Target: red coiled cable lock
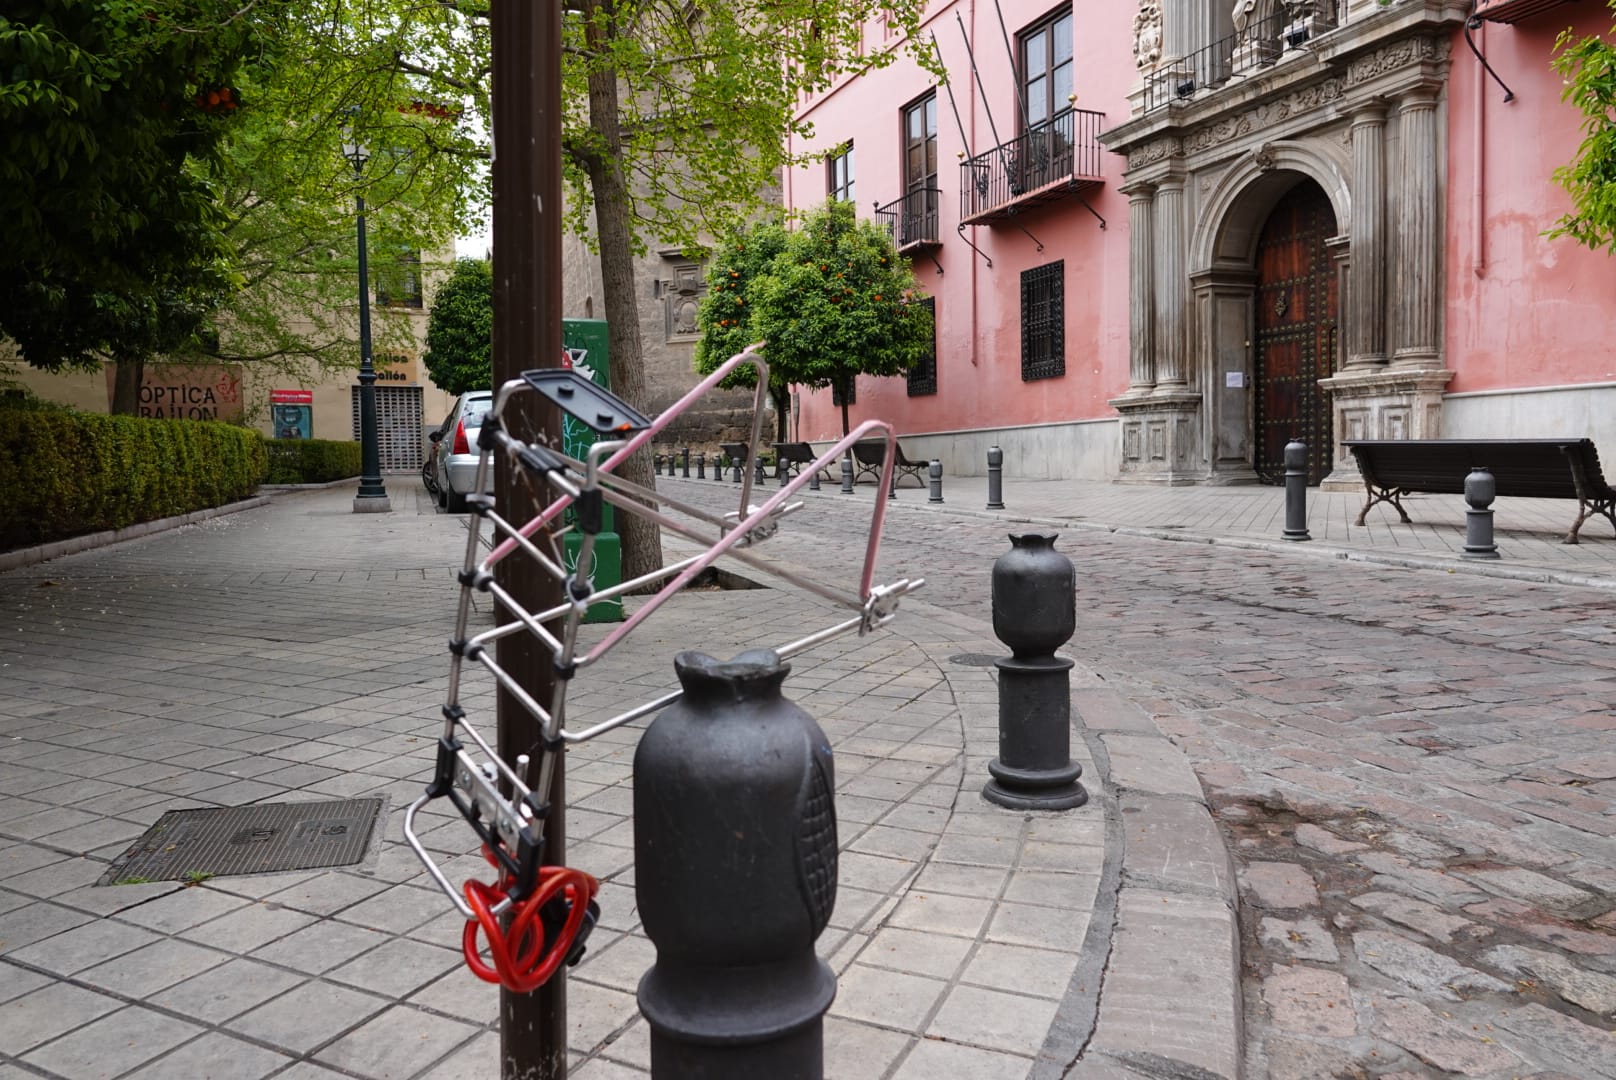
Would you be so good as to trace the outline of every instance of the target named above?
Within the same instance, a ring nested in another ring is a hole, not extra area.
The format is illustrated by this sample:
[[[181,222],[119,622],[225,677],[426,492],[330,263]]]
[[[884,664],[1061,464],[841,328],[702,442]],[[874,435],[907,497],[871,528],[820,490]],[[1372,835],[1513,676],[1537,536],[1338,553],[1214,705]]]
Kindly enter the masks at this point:
[[[557,866],[540,866],[537,885],[529,895],[511,901],[509,927],[502,927],[492,908],[509,898],[510,877],[502,871],[497,886],[470,879],[464,885],[464,895],[475,917],[467,921],[462,938],[463,953],[468,967],[479,978],[518,993],[532,992],[550,979],[563,962],[576,963],[582,953],[582,939],[592,927],[599,907],[593,902],[600,886],[596,878],[579,870]],[[482,959],[478,935],[486,939],[492,967]],[[484,856],[498,868],[499,864],[485,847]]]

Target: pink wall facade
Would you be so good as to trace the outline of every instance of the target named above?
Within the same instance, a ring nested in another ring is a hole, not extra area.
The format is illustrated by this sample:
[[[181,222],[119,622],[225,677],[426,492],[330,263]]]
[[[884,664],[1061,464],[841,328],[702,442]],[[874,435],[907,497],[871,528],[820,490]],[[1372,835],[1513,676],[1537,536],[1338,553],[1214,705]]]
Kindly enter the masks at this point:
[[[1616,257],[1584,247],[1567,238],[1549,239],[1542,234],[1570,209],[1569,196],[1551,177],[1555,168],[1570,162],[1581,140],[1578,111],[1561,100],[1562,78],[1548,66],[1557,35],[1569,25],[1581,36],[1609,32],[1614,17],[1602,2],[1564,5],[1513,25],[1486,22],[1473,36],[1487,61],[1516,97],[1505,104],[1504,91],[1483,69],[1461,37],[1455,40],[1448,90],[1448,159],[1446,323],[1448,365],[1455,370],[1449,393],[1616,381]]]
[[[960,237],[960,161],[1016,137],[1018,109],[1012,63],[992,0],[963,0],[931,6],[922,33],[935,36],[950,76],[958,124],[945,87],[936,87],[941,248],[935,258],[916,257],[914,267],[921,289],[936,299],[937,394],[910,398],[903,378],[859,380],[851,420],[877,416],[894,422],[900,433],[921,433],[1007,425],[1032,425],[1114,416],[1105,402],[1127,386],[1127,201],[1116,191],[1123,163],[1115,154],[1103,154],[1106,183],[1083,193],[1107,226],[1072,198],[1028,209],[1014,224],[968,226]],[[903,194],[901,109],[934,87],[933,78],[904,54],[891,67],[847,81],[805,103],[802,112],[814,125],[814,139],[792,145],[794,152],[823,151],[851,141],[854,147],[855,203],[861,218]],[[1073,24],[1075,107],[1106,113],[1102,128],[1127,118],[1126,92],[1136,79],[1130,46],[1134,13],[1128,4],[1083,5]],[[1020,273],[1057,260],[1064,260],[1065,375],[1028,382],[1021,381]],[[827,390],[802,394],[799,437],[820,440],[841,435],[841,415]],[[804,211],[823,202],[827,194],[826,166],[816,160],[784,178],[787,207]],[[1057,10],[1044,3],[1000,0],[1012,48],[1019,31]],[[870,47],[903,48],[872,20],[865,35]],[[986,98],[973,79],[962,28],[970,40]]]

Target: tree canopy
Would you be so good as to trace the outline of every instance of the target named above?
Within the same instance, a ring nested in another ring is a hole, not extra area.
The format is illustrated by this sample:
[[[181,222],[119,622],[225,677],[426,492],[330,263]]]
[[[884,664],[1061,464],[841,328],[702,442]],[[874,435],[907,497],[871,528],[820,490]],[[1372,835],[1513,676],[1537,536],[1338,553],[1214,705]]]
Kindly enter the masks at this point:
[[[1589,36],[1578,38],[1568,30],[1562,33],[1556,44],[1553,67],[1566,80],[1562,96],[1582,113],[1584,138],[1571,162],[1555,170],[1554,177],[1571,195],[1573,208],[1548,231],[1550,236],[1567,236],[1595,250],[1604,247],[1616,254],[1616,24],[1607,37]],[[1609,4],[1616,12],[1616,0]]]
[[[105,355],[117,359],[186,351],[200,343],[210,314],[234,285],[212,170],[238,107],[234,86],[239,71],[259,59],[282,10],[277,2],[242,6],[219,0],[156,0],[131,5],[120,0],[15,0],[0,19],[0,214],[7,224],[7,242],[0,250],[0,289],[9,299],[0,312],[0,331],[16,340],[29,364],[50,369],[87,366]]]
[[[450,277],[438,288],[429,318],[424,364],[434,383],[452,395],[490,387],[492,378],[493,280],[491,263],[478,259],[456,260]]]
[[[771,220],[733,234],[721,247],[708,271],[708,292],[697,314],[702,337],[696,349],[697,368],[708,373],[745,346],[761,340],[769,366],[770,391],[779,406],[790,385],[847,388],[857,375],[888,376],[903,374],[931,349],[933,334],[930,310],[915,302],[918,286],[908,262],[898,254],[888,230],[872,222],[858,220],[852,204],[835,199],[807,215],[800,228],[789,232]],[[738,385],[753,385],[752,368],[738,370],[731,380]],[[850,429],[845,392],[842,413],[844,435]]]

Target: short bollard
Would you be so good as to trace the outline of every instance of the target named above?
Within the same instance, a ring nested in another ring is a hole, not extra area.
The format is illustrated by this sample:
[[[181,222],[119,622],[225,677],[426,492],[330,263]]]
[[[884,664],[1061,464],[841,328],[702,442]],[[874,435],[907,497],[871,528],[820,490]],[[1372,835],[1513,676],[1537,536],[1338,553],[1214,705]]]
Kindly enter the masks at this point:
[[[783,488],[787,486],[790,478],[790,464],[777,449],[775,463],[775,471],[778,485]]]
[[[1284,446],[1285,523],[1282,538],[1288,541],[1311,541],[1307,525],[1307,479],[1306,446],[1304,442],[1294,439]]]
[[[832,749],[815,720],[780,693],[788,668],[772,650],[753,650],[723,662],[697,652],[681,652],[674,661],[684,696],[655,718],[638,744],[633,763],[635,891],[644,931],[656,948],[656,960],[638,984],[638,1004],[650,1027],[650,1067],[653,1080],[823,1080],[823,1016],[836,994],[836,975],[815,953],[814,942],[828,923],[836,899],[838,853]]]
[[[725,479],[726,463],[728,459],[723,453],[715,455],[713,475],[714,479],[721,482]]]
[[[1070,759],[1070,671],[1075,662],[1054,653],[1076,630],[1075,572],[1071,561],[1052,548],[1057,534],[1011,534],[1012,548],[995,562],[992,573],[992,618],[995,635],[1012,649],[1012,656],[994,661],[999,671],[999,756],[987,764],[992,778],[983,788],[983,797],[999,806],[1024,810],[1062,810],[1085,805],[1089,795],[1079,782],[1082,766]]]
[[[820,469],[814,469],[811,473],[808,486],[811,491],[818,491],[821,489],[820,480]],[[809,462],[809,467],[812,467],[813,463]]]
[[[765,466],[761,455],[757,455],[754,460],[754,483],[759,486],[763,485],[766,481]]]
[[[742,482],[742,461],[738,458],[733,457],[730,459],[732,470],[732,482],[738,484]]]
[[[686,479],[690,479],[690,462],[691,452],[689,446],[682,448],[681,456],[682,478]]]
[[[667,460],[668,469],[667,474],[670,478],[676,476],[676,471],[678,464],[678,458],[675,452],[670,448]]]
[[[897,482],[898,476],[897,469],[894,467],[889,485],[888,499],[897,499]]]
[[[987,509],[1005,509],[1002,497],[1002,476],[1003,452],[1001,448],[994,446],[987,451]]]
[[[1494,540],[1493,512],[1490,508],[1496,496],[1496,480],[1486,467],[1474,467],[1464,480],[1464,497],[1467,503],[1465,543],[1460,557],[1468,559],[1497,559],[1501,557]]]
[[[928,503],[944,503],[944,499],[942,491],[942,465],[939,459],[931,459],[928,468],[928,482],[929,486]]]
[[[853,467],[850,457],[844,456],[841,462],[841,494],[851,494],[854,490],[854,476]]]
[[[697,473],[696,478],[699,480],[706,479],[705,470],[706,460],[706,456],[705,452],[698,452],[696,457],[697,465]]]
[[[653,455],[653,471],[655,475],[661,475],[663,468],[664,456],[659,453]]]

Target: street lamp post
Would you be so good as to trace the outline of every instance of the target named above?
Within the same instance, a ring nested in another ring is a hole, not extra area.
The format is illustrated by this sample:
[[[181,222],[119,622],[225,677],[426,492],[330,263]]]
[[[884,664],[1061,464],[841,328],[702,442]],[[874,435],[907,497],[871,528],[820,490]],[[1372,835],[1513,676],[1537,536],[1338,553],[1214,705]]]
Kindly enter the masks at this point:
[[[353,510],[357,513],[391,511],[390,502],[381,479],[374,386],[376,379],[372,355],[364,199],[362,194],[356,192],[359,293],[360,393],[360,422],[362,457],[360,485],[353,502]],[[358,179],[368,158],[368,148],[355,140],[343,142],[342,151]]]

